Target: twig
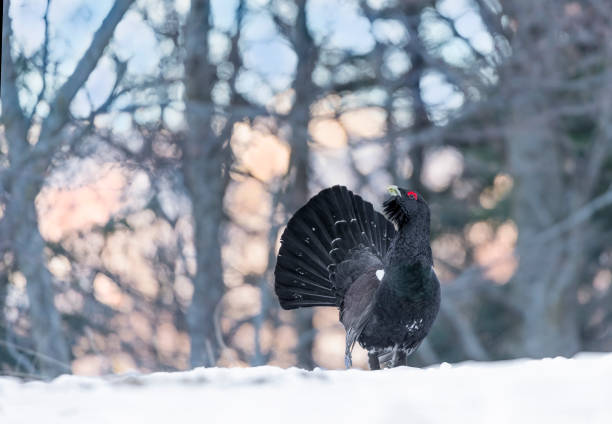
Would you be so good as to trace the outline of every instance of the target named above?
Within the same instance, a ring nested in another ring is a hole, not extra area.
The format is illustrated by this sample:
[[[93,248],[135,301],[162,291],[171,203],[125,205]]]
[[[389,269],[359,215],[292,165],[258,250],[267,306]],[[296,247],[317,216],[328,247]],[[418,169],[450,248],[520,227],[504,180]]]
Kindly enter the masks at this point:
[[[48,18],[51,0],[47,0],[47,2],[43,18],[44,24],[44,37],[42,49],[42,59],[41,72],[42,86],[30,114],[28,118],[28,126],[30,126],[33,118],[40,103],[44,97],[45,93],[46,93],[47,83],[48,53],[49,55],[49,20]]]
[[[62,138],[56,136],[62,129],[69,118],[69,107],[75,95],[84,84],[92,73],[110,41],[115,29],[134,0],[116,0],[111,9],[98,29],[95,33],[89,46],[79,61],[74,71],[66,81],[58,90],[54,98],[49,105],[50,112],[43,122],[39,141],[35,146],[33,150],[36,155],[42,154],[54,151],[61,142]],[[52,160],[47,153],[47,161]]]
[[[67,371],[71,373],[71,367],[67,364],[63,362],[49,356],[28,348],[0,340],[0,345],[3,345],[7,347],[11,346],[17,349],[30,354],[41,359],[41,360],[53,363],[59,365]]]
[[[528,244],[543,243],[551,241],[562,234],[577,227],[589,219],[598,211],[612,204],[612,184],[605,193],[594,199],[563,220],[553,225],[546,230],[530,237],[526,237],[523,242]]]

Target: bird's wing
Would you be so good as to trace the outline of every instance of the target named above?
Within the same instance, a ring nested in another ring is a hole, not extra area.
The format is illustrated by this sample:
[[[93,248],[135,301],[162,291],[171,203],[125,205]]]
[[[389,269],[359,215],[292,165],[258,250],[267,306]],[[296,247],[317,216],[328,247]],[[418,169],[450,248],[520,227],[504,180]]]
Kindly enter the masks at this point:
[[[370,319],[375,301],[376,291],[381,283],[376,274],[376,268],[369,270],[357,278],[350,286],[346,293],[340,319],[344,326],[346,331],[346,339],[345,362],[347,368],[351,366],[351,355],[353,347]]]

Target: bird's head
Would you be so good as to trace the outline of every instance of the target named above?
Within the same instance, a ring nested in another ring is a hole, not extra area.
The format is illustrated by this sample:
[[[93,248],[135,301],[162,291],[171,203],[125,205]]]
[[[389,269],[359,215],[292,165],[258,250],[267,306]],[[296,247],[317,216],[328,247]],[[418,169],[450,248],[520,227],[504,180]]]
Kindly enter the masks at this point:
[[[419,218],[429,219],[429,207],[421,195],[414,191],[402,188],[395,185],[391,185],[386,188],[390,196],[383,204],[384,212],[387,218],[398,228],[399,228],[410,222],[419,220]]]

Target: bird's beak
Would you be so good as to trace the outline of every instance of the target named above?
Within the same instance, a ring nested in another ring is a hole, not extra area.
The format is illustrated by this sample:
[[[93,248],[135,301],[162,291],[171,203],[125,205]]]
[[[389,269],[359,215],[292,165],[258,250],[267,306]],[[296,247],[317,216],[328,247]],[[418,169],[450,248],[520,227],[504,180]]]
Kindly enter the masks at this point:
[[[401,194],[397,186],[395,185],[391,185],[387,187],[387,191],[393,196],[400,196]]]

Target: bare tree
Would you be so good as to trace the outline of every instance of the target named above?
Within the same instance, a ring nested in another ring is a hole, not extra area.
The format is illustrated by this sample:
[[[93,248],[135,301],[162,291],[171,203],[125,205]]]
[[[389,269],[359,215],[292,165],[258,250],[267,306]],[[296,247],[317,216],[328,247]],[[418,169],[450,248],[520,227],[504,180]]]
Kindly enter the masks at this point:
[[[209,1],[198,0],[192,2],[185,28],[185,111],[188,129],[183,146],[182,167],[185,184],[191,200],[194,229],[194,243],[197,261],[196,272],[193,277],[194,293],[188,316],[191,341],[191,365],[213,366],[219,357],[223,341],[218,321],[220,313],[220,301],[225,291],[221,253],[223,226],[225,219],[223,201],[229,181],[233,158],[229,142],[235,121],[253,114],[248,104],[236,89],[236,79],[242,63],[238,45],[245,5],[241,0],[236,10],[236,32],[230,41],[231,45],[227,58],[233,69],[232,76],[226,81],[230,105],[222,105],[213,98],[213,87],[220,81],[217,72],[217,65],[212,62],[209,49],[209,36],[211,29],[211,14]]]
[[[311,179],[311,170],[309,148],[310,137],[309,133],[310,111],[311,106],[320,95],[320,90],[312,80],[312,74],[318,59],[319,49],[315,44],[307,25],[306,6],[306,0],[297,0],[296,5],[298,10],[295,25],[291,26],[277,17],[276,21],[285,36],[290,42],[298,58],[293,85],[294,95],[293,105],[286,120],[292,130],[290,138],[291,148],[289,171],[291,176],[285,189],[284,204],[288,211],[293,213],[307,201],[310,196],[309,183]],[[315,365],[312,355],[315,333],[312,323],[313,313],[312,308],[297,310],[296,317],[296,328],[300,337],[297,348],[297,354],[298,366],[311,370]]]
[[[3,246],[5,259],[8,251],[13,259],[2,272],[20,271],[26,279],[32,335],[40,360],[41,375],[51,377],[70,370],[69,364],[70,356],[59,315],[54,305],[52,277],[46,266],[45,243],[39,231],[35,200],[45,180],[55,154],[70,136],[64,132],[70,119],[69,107],[76,94],[86,82],[111,39],[115,28],[134,0],[117,0],[94,36],[88,48],[79,61],[74,71],[49,100],[49,113],[42,121],[38,136],[34,135],[32,118],[24,113],[18,98],[17,71],[11,52],[11,21],[9,15],[10,0],[3,3],[2,65],[2,120],[5,127],[8,151],[8,161],[1,173],[4,196],[5,210],[0,223],[4,240],[9,240],[8,246]],[[43,67],[41,79],[45,80],[47,70]],[[39,100],[47,93],[41,93]]]
[[[609,106],[610,62],[609,29],[605,21],[610,14],[601,1],[591,1],[554,3],[502,2],[502,9],[494,8],[487,2],[478,2],[481,19],[496,40],[494,70],[499,79],[495,87],[486,91],[486,98],[474,104],[446,128],[452,132],[453,142],[469,137],[488,141],[485,145],[464,145],[464,155],[487,153],[490,163],[497,163],[513,177],[513,189],[508,202],[501,202],[491,215],[512,220],[518,228],[518,242],[515,253],[519,266],[506,286],[491,285],[477,267],[468,268],[447,288],[441,328],[453,328],[463,352],[458,358],[470,357],[479,359],[530,356],[572,355],[588,346],[602,350],[609,345],[600,326],[608,325],[605,319],[597,327],[592,324],[594,310],[602,314],[601,301],[610,295],[593,295],[592,283],[598,256],[607,251],[604,240],[609,234],[608,224],[592,219],[597,209],[608,207],[609,171],[605,164],[610,158]],[[593,334],[599,334],[599,342],[588,341]],[[601,330],[584,331],[590,326]]]
[[[589,202],[601,189],[602,166],[610,151],[610,133],[605,123],[610,119],[610,70],[595,70],[586,63],[596,63],[607,68],[611,60],[609,43],[601,42],[609,39],[610,31],[604,17],[598,14],[606,7],[598,0],[560,5],[549,2],[530,5],[522,4],[510,9],[519,24],[511,43],[516,52],[503,75],[502,83],[521,87],[511,93],[504,91],[510,100],[506,145],[508,153],[508,167],[517,182],[513,198],[513,216],[521,232],[517,252],[519,267],[513,279],[513,291],[523,313],[524,326],[521,335],[523,348],[519,354],[531,356],[571,355],[582,349],[577,290],[585,274],[587,259],[584,254],[596,239],[593,227],[578,226],[559,236],[545,248],[539,243],[530,242],[531,235],[541,233],[566,218]],[[558,41],[558,35],[566,31],[574,42],[569,45]],[[576,136],[579,131],[586,140],[585,150],[577,146]],[[594,92],[589,86],[589,80],[602,78]],[[574,93],[574,84],[584,85],[581,93]],[[568,170],[563,164],[572,160],[574,169]]]

